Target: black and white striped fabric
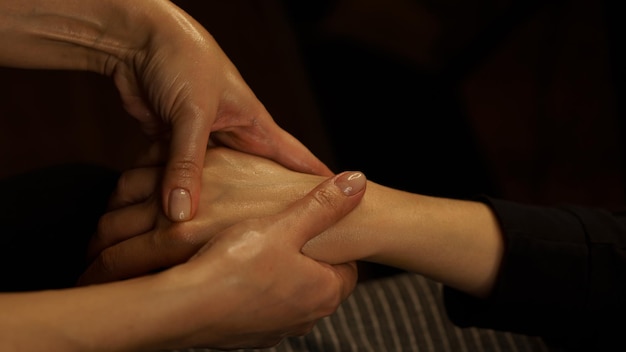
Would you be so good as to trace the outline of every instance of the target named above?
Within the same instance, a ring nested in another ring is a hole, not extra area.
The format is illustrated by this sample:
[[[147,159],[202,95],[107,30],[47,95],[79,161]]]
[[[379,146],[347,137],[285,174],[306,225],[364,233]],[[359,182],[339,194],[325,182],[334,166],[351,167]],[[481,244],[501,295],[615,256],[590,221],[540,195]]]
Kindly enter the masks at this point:
[[[288,338],[273,348],[250,350],[238,350],[242,352],[301,352],[305,351],[334,352],[385,352],[389,351],[452,352],[528,352],[555,351],[548,348],[540,338],[485,329],[456,327],[448,320],[443,307],[441,285],[419,275],[403,273],[392,276],[359,283],[353,293],[338,309],[334,314],[318,322],[312,332],[305,336]],[[209,349],[191,349],[183,352],[214,352]]]

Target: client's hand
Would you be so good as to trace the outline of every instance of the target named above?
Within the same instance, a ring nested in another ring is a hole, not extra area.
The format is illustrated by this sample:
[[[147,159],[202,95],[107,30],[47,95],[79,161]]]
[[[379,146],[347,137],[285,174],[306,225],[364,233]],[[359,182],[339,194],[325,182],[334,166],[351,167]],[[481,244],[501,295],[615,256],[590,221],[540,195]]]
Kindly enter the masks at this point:
[[[81,283],[103,282],[133,277],[159,270],[184,262],[217,233],[229,226],[243,220],[277,213],[285,209],[296,200],[301,198],[325,179],[324,177],[291,171],[269,160],[225,148],[209,148],[206,154],[201,197],[197,215],[189,222],[171,222],[161,211],[157,188],[162,170],[158,168],[140,168],[126,172],[120,179],[117,190],[111,200],[110,211],[101,218],[97,233],[92,240],[89,251],[92,263],[81,279]]]
[[[157,182],[157,171],[139,170],[129,173],[122,179],[118,195],[114,197],[112,206],[119,209],[103,217],[98,235],[94,239],[92,254],[97,257],[84,278],[90,282],[106,281],[135,276],[183,262],[216,233],[227,226],[245,219],[273,214],[284,209],[323,181],[323,177],[295,172],[266,159],[230,150],[218,148],[208,150],[204,171],[202,201],[199,214],[189,223],[171,223],[159,214],[159,208],[148,199]],[[368,181],[366,195],[355,210],[306,243],[301,252],[312,258],[330,264],[335,264],[361,260],[387,265],[422,274],[455,288],[482,297],[489,293],[497,274],[504,246],[498,222],[488,206],[479,202],[424,196],[390,188]]]
[[[174,292],[174,302],[163,300],[176,311],[176,304],[194,309],[192,314],[176,314],[185,320],[179,326],[167,328],[183,331],[182,346],[201,346],[209,340],[210,345],[225,349],[248,347],[265,347],[274,345],[287,336],[302,335],[309,332],[317,320],[333,313],[339,305],[352,291],[356,282],[356,268],[354,264],[331,266],[314,260],[301,253],[303,245],[344,217],[361,201],[365,187],[365,178],[361,176],[355,179],[352,172],[346,172],[332,178],[319,186],[284,210],[274,215],[242,221],[218,233],[186,263],[175,267],[161,274],[170,280],[168,284],[169,291],[183,287],[182,292]]]
[[[26,333],[17,335],[17,340],[32,341],[23,336],[46,335],[59,349],[71,344],[67,350],[138,351],[175,350],[200,347],[225,349],[270,347],[286,337],[307,334],[318,320],[333,313],[355,287],[357,275],[355,264],[330,265],[316,261],[302,253],[303,245],[350,213],[362,200],[366,182],[360,173],[347,172],[330,178],[280,212],[267,216],[244,220],[210,235],[210,240],[199,248],[188,261],[155,274],[104,284],[90,285],[69,290],[52,290],[25,295],[7,295],[1,308],[10,313],[22,312],[17,323],[10,318],[8,326],[25,326]],[[32,345],[41,346],[41,341]]]

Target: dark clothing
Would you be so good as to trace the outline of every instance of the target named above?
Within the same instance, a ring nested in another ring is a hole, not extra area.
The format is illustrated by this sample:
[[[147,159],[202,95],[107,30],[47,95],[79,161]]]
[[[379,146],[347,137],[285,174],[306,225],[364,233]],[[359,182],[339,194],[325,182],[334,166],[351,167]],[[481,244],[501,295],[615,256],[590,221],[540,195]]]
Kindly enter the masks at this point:
[[[528,206],[495,199],[484,199],[486,203],[490,204],[501,224],[505,238],[505,254],[493,294],[486,300],[479,300],[449,288],[445,289],[444,297],[449,318],[458,326],[474,326],[541,336],[548,342],[561,345],[568,350],[595,351],[626,351],[626,244],[626,214],[573,206],[545,207]]]
[[[0,292],[38,290],[73,286],[86,265],[85,258],[86,248],[90,237],[94,234],[99,218],[104,211],[109,197],[117,182],[118,173],[102,168],[84,165],[65,165],[36,171],[0,181],[2,192],[2,201],[0,205],[0,223],[3,227],[0,231]]]

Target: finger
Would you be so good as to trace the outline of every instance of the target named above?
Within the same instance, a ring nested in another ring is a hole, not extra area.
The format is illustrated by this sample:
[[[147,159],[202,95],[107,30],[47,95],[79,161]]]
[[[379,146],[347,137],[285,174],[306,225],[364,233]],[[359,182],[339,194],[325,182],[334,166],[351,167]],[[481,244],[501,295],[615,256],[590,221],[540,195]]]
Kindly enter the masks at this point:
[[[295,171],[306,173],[326,176],[330,176],[334,174],[331,170],[297,139],[290,134],[280,128],[279,127],[276,133],[278,142],[274,151],[274,154],[271,158],[280,164]]]
[[[139,168],[130,170],[123,173],[119,179],[115,190],[109,200],[108,209],[109,211],[118,209],[133,204],[139,203],[144,201],[154,194],[159,181],[162,168]]]
[[[305,173],[329,176],[333,175],[332,171],[305,146],[293,136],[279,126],[274,124],[260,128],[256,125],[250,126],[239,126],[227,132],[223,131],[217,131],[212,133],[213,138],[222,145],[244,152],[264,157],[273,160],[282,165],[292,170]]]
[[[92,260],[105,249],[135,236],[146,233],[153,229],[155,221],[159,209],[155,202],[146,202],[133,205],[106,213],[100,219],[98,225],[98,230],[91,240],[88,249],[88,259]]]
[[[355,208],[362,198],[366,184],[366,177],[360,172],[344,172],[327,180],[319,185],[308,194],[284,211],[270,218],[276,226],[291,231],[277,231],[285,236],[296,235],[285,239],[285,242],[295,245],[300,250],[307,241],[323,232],[342,218]]]
[[[208,142],[210,129],[208,120],[201,117],[196,114],[195,118],[187,119],[173,126],[173,131],[169,157],[164,174],[162,189],[163,209],[170,219],[177,222],[190,220],[195,214],[199,200],[201,185],[203,164]]]
[[[351,263],[340,264],[331,266],[336,273],[340,280],[341,284],[341,299],[342,301],[349,297],[355,289],[358,279],[358,271],[357,267],[356,262],[349,262]]]
[[[140,276],[156,272],[183,262],[193,255],[201,245],[195,243],[179,244],[175,246],[167,246],[155,240],[156,234],[151,232],[140,236],[136,236],[118,244],[107,248],[98,255],[81,276],[78,281],[78,285],[87,285],[121,280]]]

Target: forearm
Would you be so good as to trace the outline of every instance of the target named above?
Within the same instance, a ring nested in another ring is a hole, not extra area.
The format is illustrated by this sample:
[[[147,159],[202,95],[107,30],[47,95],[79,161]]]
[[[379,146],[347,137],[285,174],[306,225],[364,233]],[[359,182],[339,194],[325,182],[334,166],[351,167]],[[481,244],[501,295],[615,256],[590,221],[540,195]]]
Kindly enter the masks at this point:
[[[503,252],[503,241],[497,221],[489,208],[482,203],[417,195],[392,189],[369,182],[365,197],[357,209],[331,230],[308,243],[304,252],[314,257],[331,261],[360,259],[396,267],[421,274],[473,295],[484,296],[490,292],[495,280]]]
[[[189,298],[184,296],[185,290],[175,291],[172,287],[178,287],[165,281],[171,279],[163,275],[159,275],[108,284],[61,290],[4,294],[0,294],[0,350],[41,351],[136,351],[161,349],[165,347],[175,348],[180,346],[169,346],[181,325],[174,318],[191,312]]]
[[[148,34],[164,19],[165,2],[161,0],[130,2],[122,0],[68,0],[0,0],[0,65],[25,68],[65,69],[94,71],[100,73],[107,73],[115,62],[135,53],[150,39]]]
[[[392,241],[379,241],[374,244],[378,249],[372,258],[373,261],[399,267],[422,274],[449,286],[479,297],[486,297],[493,287],[500,265],[504,246],[498,223],[490,209],[483,203],[415,195],[406,195],[414,197],[413,207],[406,207],[407,214],[397,213],[395,222],[405,221],[405,226],[394,229]]]
[[[499,267],[503,249],[503,241],[497,221],[489,208],[482,203],[424,196],[389,188],[368,180],[363,200],[356,209],[336,224],[306,244],[302,251],[313,258],[333,264],[362,260],[394,266],[425,275],[452,287],[479,296],[487,295],[493,284]],[[205,168],[205,180],[204,189],[217,190],[204,193],[202,201],[204,214],[200,214],[198,219],[205,219],[206,224],[198,224],[203,233],[212,233],[230,222],[280,211],[290,204],[299,199],[325,179],[319,176],[293,172],[267,160],[226,150],[214,149],[215,157],[210,160]]]

